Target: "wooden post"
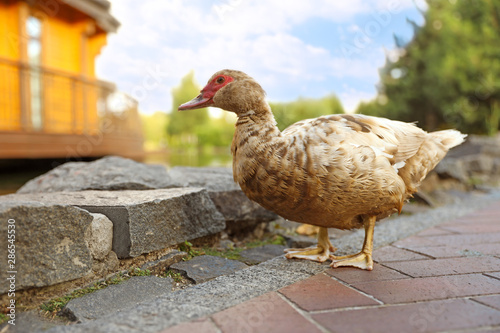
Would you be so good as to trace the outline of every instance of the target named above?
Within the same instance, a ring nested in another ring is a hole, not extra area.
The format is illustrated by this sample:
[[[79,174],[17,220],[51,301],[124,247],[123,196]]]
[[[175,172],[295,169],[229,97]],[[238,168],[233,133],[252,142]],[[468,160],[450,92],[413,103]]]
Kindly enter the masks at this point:
[[[27,50],[27,45],[28,35],[26,27],[26,23],[29,16],[29,8],[27,3],[21,2],[19,5],[19,24],[18,28],[19,36],[18,40],[19,42],[19,80],[20,116],[21,128],[26,131],[32,131],[30,104],[29,101],[29,70]]]

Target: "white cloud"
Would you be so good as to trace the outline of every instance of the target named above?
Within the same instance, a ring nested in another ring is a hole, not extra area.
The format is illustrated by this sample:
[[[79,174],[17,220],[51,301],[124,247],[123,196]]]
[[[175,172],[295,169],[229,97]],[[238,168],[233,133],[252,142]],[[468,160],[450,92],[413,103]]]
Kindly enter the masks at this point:
[[[339,97],[342,101],[344,108],[347,113],[353,113],[357,109],[358,105],[362,102],[370,101],[374,97],[375,89],[372,91],[363,91],[352,88],[347,88],[339,94]]]
[[[414,7],[413,0],[375,0],[368,5],[366,1],[354,0],[349,2],[326,0],[312,2],[304,1],[291,1],[284,4],[282,0],[220,0],[209,2],[202,0],[185,1],[179,0],[146,0],[141,2],[132,0],[112,0],[112,12],[122,24],[117,34],[109,36],[109,43],[98,60],[98,74],[101,78],[115,82],[121,90],[132,95],[148,78],[150,69],[159,68],[162,74],[158,84],[147,91],[147,96],[140,99],[140,109],[145,112],[170,109],[170,93],[173,86],[177,85],[181,78],[193,68],[201,86],[216,71],[226,67],[242,70],[250,74],[260,82],[267,91],[270,99],[293,99],[301,94],[312,95],[332,91],[332,80],[355,79],[376,82],[378,76],[377,67],[383,65],[384,54],[381,46],[370,45],[350,59],[341,53],[332,53],[326,45],[312,44],[293,35],[293,27],[316,18],[326,19],[339,25],[338,32],[345,40],[342,31],[352,34],[363,29],[366,22],[356,22],[356,16],[386,11],[395,6],[400,10]],[[352,87],[350,91],[336,91],[348,110],[358,97],[367,97],[361,92],[357,93]]]

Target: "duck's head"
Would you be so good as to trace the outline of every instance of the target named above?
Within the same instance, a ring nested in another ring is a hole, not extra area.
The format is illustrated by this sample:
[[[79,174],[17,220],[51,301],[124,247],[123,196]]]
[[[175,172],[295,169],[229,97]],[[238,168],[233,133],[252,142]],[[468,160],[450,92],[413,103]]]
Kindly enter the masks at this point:
[[[251,111],[257,112],[268,109],[265,99],[265,93],[261,86],[252,78],[246,74],[240,71],[226,69],[217,72],[209,79],[207,85],[202,89],[200,94],[190,101],[179,106],[178,111],[197,109],[207,107],[218,107],[225,110],[234,112],[239,115],[245,114]]]

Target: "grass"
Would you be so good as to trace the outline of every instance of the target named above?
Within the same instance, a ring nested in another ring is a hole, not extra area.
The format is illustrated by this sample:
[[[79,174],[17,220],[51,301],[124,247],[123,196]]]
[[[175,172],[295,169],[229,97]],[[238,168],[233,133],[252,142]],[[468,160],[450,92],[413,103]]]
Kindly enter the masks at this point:
[[[270,244],[279,245],[286,245],[286,241],[285,238],[280,235],[272,235],[274,236],[268,239],[252,241],[246,244],[247,248],[253,248],[262,246]]]
[[[172,271],[173,270],[168,270],[165,274],[164,276],[167,277],[171,277],[175,282],[179,283],[184,282],[184,279],[181,273]]]
[[[2,324],[10,319],[9,317],[2,313],[0,313],[0,324]]]
[[[146,269],[147,270],[143,270],[139,268],[133,268],[129,274],[129,276],[149,276],[151,275],[151,271]]]
[[[483,180],[478,177],[472,176],[468,179],[468,184],[471,186],[476,186],[481,185],[485,182]]]
[[[240,254],[243,250],[263,246],[268,244],[285,245],[286,241],[282,236],[278,235],[273,235],[273,237],[262,240],[255,240],[244,243],[243,246],[221,250],[211,247],[194,248],[192,244],[187,241],[179,245],[179,250],[187,253],[189,257],[185,260],[189,260],[196,256],[204,255],[208,255],[221,257],[233,260],[240,260],[241,256]]]
[[[198,249],[193,248],[193,244],[188,241],[185,241],[185,242],[179,245],[179,250],[187,253],[188,254],[188,258],[185,260],[189,260],[196,256],[202,255],[206,253],[204,253]]]
[[[240,259],[239,253],[243,250],[243,248],[231,249],[222,250],[218,250],[214,248],[208,247],[194,248],[190,242],[186,241],[179,245],[179,250],[187,253],[188,257],[183,260],[187,261],[197,256],[205,255],[209,255],[222,257],[230,259],[234,259],[236,260]]]
[[[138,268],[132,268],[127,272],[118,274],[104,281],[94,283],[93,285],[85,288],[75,290],[69,294],[61,297],[54,298],[47,302],[40,305],[40,308],[46,317],[50,317],[53,318],[58,312],[62,310],[67,303],[71,300],[94,292],[101,289],[105,288],[110,285],[117,284],[121,283],[133,276],[148,276],[152,273],[148,270],[142,270]]]
[[[218,250],[214,248],[203,248],[203,250],[204,254],[208,255],[221,257],[233,260],[237,260],[241,259],[241,255],[239,254],[245,249],[243,248],[236,248],[232,249]]]

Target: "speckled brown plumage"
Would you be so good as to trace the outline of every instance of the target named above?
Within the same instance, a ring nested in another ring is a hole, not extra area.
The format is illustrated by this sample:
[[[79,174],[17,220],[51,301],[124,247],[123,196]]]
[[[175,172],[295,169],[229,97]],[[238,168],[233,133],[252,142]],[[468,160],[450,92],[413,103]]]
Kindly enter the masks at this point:
[[[280,133],[265,97],[265,91],[251,78],[240,71],[224,70],[215,74],[199,96],[191,102],[182,105],[179,109],[189,109],[211,105],[235,112],[238,117],[232,145],[234,179],[250,199],[288,219],[327,228],[352,229],[367,226],[369,220],[381,219],[401,210],[403,203],[416,191],[419,184],[444,156],[450,148],[461,143],[465,137],[457,131],[451,130],[428,133],[412,124],[356,114],[327,115],[317,118],[300,121]],[[330,242],[324,239],[319,246],[332,248]],[[326,258],[324,254],[321,258],[306,258],[321,261]],[[207,91],[217,91],[209,97]],[[214,87],[221,80],[220,87]],[[336,259],[328,253],[328,258]]]

